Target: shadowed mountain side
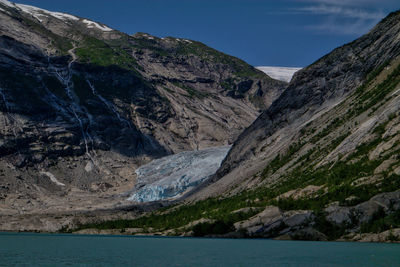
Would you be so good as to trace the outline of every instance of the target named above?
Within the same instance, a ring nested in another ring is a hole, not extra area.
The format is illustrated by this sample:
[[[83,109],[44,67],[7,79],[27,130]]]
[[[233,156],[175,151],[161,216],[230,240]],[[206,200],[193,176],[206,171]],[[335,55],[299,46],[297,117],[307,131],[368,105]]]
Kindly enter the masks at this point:
[[[166,115],[156,110],[169,104],[157,94],[154,88],[147,84],[134,73],[116,66],[105,67],[75,63],[69,65],[70,57],[47,58],[34,48],[20,43],[7,37],[1,37],[0,66],[2,70],[0,74],[2,98],[0,102],[5,122],[2,131],[3,141],[1,152],[11,154],[18,151],[20,155],[24,155],[27,162],[32,161],[37,163],[51,154],[67,156],[84,154],[89,149],[113,150],[128,156],[137,156],[143,154],[165,156],[168,152],[154,138],[141,133],[131,121],[131,106],[140,107],[135,110],[142,116],[161,122],[165,120]],[[23,56],[23,60],[17,55],[18,51],[31,51]],[[31,152],[29,147],[35,147],[36,154]],[[119,99],[117,106],[113,104],[114,99]],[[6,49],[9,56],[3,56]],[[12,53],[6,46],[12,47]]]

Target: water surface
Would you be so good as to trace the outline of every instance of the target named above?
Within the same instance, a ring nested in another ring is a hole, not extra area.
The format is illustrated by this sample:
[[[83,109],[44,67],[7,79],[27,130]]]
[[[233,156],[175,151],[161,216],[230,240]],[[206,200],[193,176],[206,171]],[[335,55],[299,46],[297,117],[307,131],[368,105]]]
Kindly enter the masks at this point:
[[[262,239],[217,239],[195,238],[171,238],[116,236],[99,236],[50,234],[0,233],[0,266],[141,266],[400,266],[400,244],[325,242],[278,241]]]

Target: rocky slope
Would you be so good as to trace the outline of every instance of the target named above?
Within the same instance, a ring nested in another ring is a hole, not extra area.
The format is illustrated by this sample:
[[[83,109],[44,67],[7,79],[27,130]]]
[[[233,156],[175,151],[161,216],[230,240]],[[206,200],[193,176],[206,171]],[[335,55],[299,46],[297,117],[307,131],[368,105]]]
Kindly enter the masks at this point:
[[[384,82],[388,75],[397,68],[397,61],[400,54],[400,42],[398,41],[400,28],[399,13],[393,13],[376,26],[367,34],[349,44],[338,48],[311,65],[297,72],[288,87],[269,109],[262,113],[253,124],[244,131],[235,142],[230,152],[224,161],[215,178],[223,177],[227,180],[234,176],[233,184],[240,182],[242,176],[245,179],[261,170],[279,154],[284,155],[294,150],[308,150],[316,146],[315,139],[335,124],[335,120],[343,120],[344,116],[353,109],[355,104],[350,102],[367,102],[369,95],[362,98],[361,93],[355,94],[356,90],[362,85],[373,91],[375,84],[370,84],[374,78],[379,77],[378,83]],[[354,118],[355,114],[349,119],[353,122],[358,121],[359,125],[349,125],[349,133],[355,132],[362,127],[364,121]],[[324,139],[320,141],[324,148],[333,139]],[[352,145],[357,146],[361,144],[362,139],[358,138]],[[389,80],[396,83],[396,74]],[[360,130],[358,134],[365,134],[366,130]],[[370,124],[371,129],[378,122]],[[309,141],[313,138],[314,143]]]
[[[107,224],[92,224],[84,227],[94,228],[140,227],[145,230],[152,226],[152,232],[181,235],[210,235],[240,237],[263,237],[287,239],[340,240],[369,241],[400,241],[400,207],[399,203],[400,173],[400,115],[400,10],[389,15],[368,33],[357,40],[336,49],[313,64],[297,72],[288,87],[272,105],[258,117],[256,121],[239,136],[215,176],[190,196],[184,204],[148,216],[118,224],[111,222]]]
[[[246,127],[256,118],[260,110],[269,106],[280,94],[287,84],[274,80],[239,59],[226,55],[195,41],[175,38],[159,38],[141,33],[131,36],[112,29],[103,24],[67,14],[49,11],[1,0],[0,8],[0,207],[2,214],[46,210],[96,209],[114,205],[125,197],[118,195],[132,188],[135,182],[134,168],[152,159],[186,150],[198,149],[229,144]]]
[[[258,201],[272,205],[282,213],[299,214],[302,219],[296,222],[286,221],[270,223],[260,220],[261,228],[253,228],[251,217],[244,228],[251,234],[271,237],[286,234],[293,238],[320,238],[322,233],[326,238],[335,239],[348,234],[385,231],[400,226],[398,199],[398,192],[377,195],[383,192],[391,192],[399,189],[400,179],[398,151],[399,130],[400,52],[400,11],[390,14],[368,33],[355,41],[336,49],[313,64],[297,72],[286,90],[256,121],[239,136],[213,179],[214,183],[195,194],[195,198],[225,194],[243,194],[243,190],[252,192],[249,202]],[[237,230],[242,227],[235,224]]]

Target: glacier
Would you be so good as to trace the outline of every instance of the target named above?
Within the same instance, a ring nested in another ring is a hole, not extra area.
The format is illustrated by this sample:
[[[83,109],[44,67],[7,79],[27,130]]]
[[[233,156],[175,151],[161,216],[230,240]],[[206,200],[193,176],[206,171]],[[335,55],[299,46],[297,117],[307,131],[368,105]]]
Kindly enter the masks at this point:
[[[283,81],[288,82],[290,82],[292,77],[294,74],[296,72],[302,68],[288,67],[278,67],[264,66],[260,66],[255,68],[259,69],[258,70],[262,71],[268,75],[272,78]]]
[[[146,202],[176,198],[181,196],[198,185],[216,172],[229,150],[231,146],[223,146],[219,147],[215,147],[202,150],[191,151],[187,151],[154,160],[147,164],[140,167],[136,170],[137,177],[137,183],[134,189],[130,194],[128,200],[138,202]]]

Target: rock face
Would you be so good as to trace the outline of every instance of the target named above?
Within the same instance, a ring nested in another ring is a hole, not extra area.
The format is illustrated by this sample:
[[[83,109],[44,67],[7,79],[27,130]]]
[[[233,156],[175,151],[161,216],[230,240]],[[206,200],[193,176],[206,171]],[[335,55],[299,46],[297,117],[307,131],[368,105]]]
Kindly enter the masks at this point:
[[[0,2],[0,178],[0,207],[9,212],[38,209],[72,209],[77,204],[65,205],[67,199],[73,200],[86,199],[91,207],[99,195],[110,197],[131,189],[135,182],[134,168],[152,159],[178,152],[230,144],[257,116],[260,110],[269,106],[285,87],[286,83],[274,80],[240,60],[212,49],[198,42],[170,37],[162,39],[142,33],[131,36],[117,31],[97,22],[67,14],[48,11],[29,6],[14,4],[5,0]],[[87,193],[93,197],[82,197]]]
[[[399,213],[400,209],[400,191],[380,194],[363,203],[353,206],[344,207],[337,203],[333,203],[326,207],[323,214],[317,214],[313,211],[307,210],[301,210],[283,211],[275,206],[267,206],[263,211],[248,219],[234,224],[235,230],[239,232],[244,232],[251,237],[262,237],[283,239],[322,240],[327,240],[329,237],[319,231],[324,231],[327,224],[333,229],[341,229],[342,240],[365,241],[375,242],[384,241],[397,241],[389,239],[390,231],[384,231],[381,235],[377,234],[358,234],[361,228],[369,223],[376,221],[378,216],[383,216],[378,219],[381,219],[389,214]],[[393,239],[398,238],[398,231],[397,228],[393,233]],[[322,224],[321,220],[325,220],[329,223]]]

